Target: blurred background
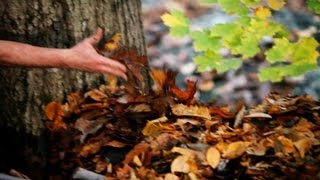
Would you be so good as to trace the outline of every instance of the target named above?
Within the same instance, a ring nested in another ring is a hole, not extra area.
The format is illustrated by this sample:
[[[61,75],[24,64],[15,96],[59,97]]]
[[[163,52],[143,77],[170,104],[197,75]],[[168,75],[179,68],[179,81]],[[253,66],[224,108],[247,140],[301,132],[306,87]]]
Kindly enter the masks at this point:
[[[261,102],[269,93],[274,92],[283,94],[300,95],[308,94],[319,100],[320,94],[320,70],[315,71],[299,77],[284,79],[281,83],[259,82],[256,73],[263,60],[258,58],[249,61],[245,61],[240,69],[226,72],[222,74],[218,74],[214,71],[202,73],[198,73],[192,59],[196,54],[192,48],[192,41],[188,37],[180,38],[173,37],[168,34],[169,30],[162,22],[161,17],[165,12],[169,12],[175,9],[183,11],[191,20],[191,29],[197,29],[207,27],[211,27],[218,23],[222,23],[231,21],[236,17],[225,14],[218,6],[200,4],[200,0],[142,0],[143,22],[150,66],[157,68],[165,67],[179,72],[177,78],[177,85],[184,89],[186,79],[190,79],[198,81],[196,97],[202,102],[207,103],[214,103],[218,105],[235,106],[238,104],[244,104],[250,108]],[[288,0],[286,6],[280,11],[273,14],[272,19],[284,25],[297,36],[315,36],[319,43],[320,37],[319,31],[320,23],[320,17],[308,12],[305,0]]]

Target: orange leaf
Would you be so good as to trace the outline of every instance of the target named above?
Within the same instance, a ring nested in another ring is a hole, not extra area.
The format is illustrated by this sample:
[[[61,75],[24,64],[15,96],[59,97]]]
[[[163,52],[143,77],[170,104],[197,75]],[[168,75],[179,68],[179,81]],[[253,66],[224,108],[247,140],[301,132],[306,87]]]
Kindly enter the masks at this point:
[[[61,105],[62,107],[61,103],[57,102],[53,102],[55,101],[48,103],[47,106],[45,108],[45,113],[49,120],[53,120],[57,118],[58,116],[62,116],[64,115]]]
[[[182,90],[177,87],[176,86],[175,84],[171,84],[171,92],[181,101],[186,101],[188,105],[192,99],[193,99],[194,95],[196,92],[196,83],[195,81],[187,80],[187,86],[186,90]]]
[[[80,156],[84,157],[88,157],[88,156],[96,153],[100,150],[101,146],[101,142],[93,142],[95,143],[91,143],[84,145],[86,146],[83,146],[79,154]]]
[[[140,159],[144,164],[146,167],[150,162],[151,160],[150,145],[146,143],[140,143],[136,145],[135,146],[128,154],[127,152],[127,154],[124,161],[123,162],[124,164],[128,164],[132,162],[133,162],[135,156],[140,156],[140,155],[144,157],[143,159]]]
[[[154,82],[154,88],[153,86],[154,91],[161,93],[165,90],[165,87],[164,87],[166,83],[167,79],[167,74],[166,70],[162,69],[162,70],[151,69],[150,74]]]

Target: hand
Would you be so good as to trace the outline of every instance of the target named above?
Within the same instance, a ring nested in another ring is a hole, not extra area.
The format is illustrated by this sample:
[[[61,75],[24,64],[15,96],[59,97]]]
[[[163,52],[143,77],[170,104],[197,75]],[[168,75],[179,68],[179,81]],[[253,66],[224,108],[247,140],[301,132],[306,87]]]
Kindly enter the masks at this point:
[[[93,72],[107,73],[122,77],[127,80],[126,72],[127,70],[125,66],[119,62],[103,56],[97,53],[96,49],[94,48],[103,37],[103,32],[101,28],[96,29],[96,33],[85,39],[68,50],[67,57],[65,61],[65,65],[71,68],[75,68],[81,70]]]

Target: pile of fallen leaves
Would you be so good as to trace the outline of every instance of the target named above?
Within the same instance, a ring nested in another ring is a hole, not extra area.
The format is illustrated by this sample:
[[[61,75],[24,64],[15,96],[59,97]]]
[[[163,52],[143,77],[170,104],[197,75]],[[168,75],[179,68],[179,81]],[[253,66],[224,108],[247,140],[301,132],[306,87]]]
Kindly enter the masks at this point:
[[[60,102],[52,102],[47,105],[46,112],[48,119],[47,126],[50,131],[50,153],[49,164],[52,174],[59,174],[63,176],[69,176],[78,167],[100,174],[110,179],[162,179],[166,180],[185,179],[238,179],[242,178],[261,179],[271,179],[275,178],[286,179],[309,179],[320,178],[320,103],[315,101],[310,97],[283,97],[277,94],[271,94],[264,102],[253,109],[247,110],[244,105],[232,111],[225,107],[218,107],[212,104],[201,104],[193,98],[196,91],[196,82],[188,81],[186,90],[179,89],[175,84],[175,72],[163,70],[148,70],[153,81],[152,90],[148,93],[141,91],[143,79],[136,66],[129,66],[129,80],[124,84],[114,77],[109,75],[107,83],[84,94],[76,93],[70,94],[64,104]]]

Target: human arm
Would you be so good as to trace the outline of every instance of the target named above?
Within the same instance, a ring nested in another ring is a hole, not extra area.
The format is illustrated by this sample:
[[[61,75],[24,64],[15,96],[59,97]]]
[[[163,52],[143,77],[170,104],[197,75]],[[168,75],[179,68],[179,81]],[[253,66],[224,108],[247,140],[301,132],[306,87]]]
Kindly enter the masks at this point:
[[[126,67],[121,63],[111,59],[98,54],[94,47],[101,39],[103,35],[102,29],[98,28],[95,34],[85,39],[71,48],[67,49],[48,48],[42,47],[34,46],[27,44],[17,42],[7,41],[0,40],[0,65],[18,66],[35,67],[46,67],[69,68],[92,72],[104,73],[113,74],[121,77],[127,80],[126,71]]]

